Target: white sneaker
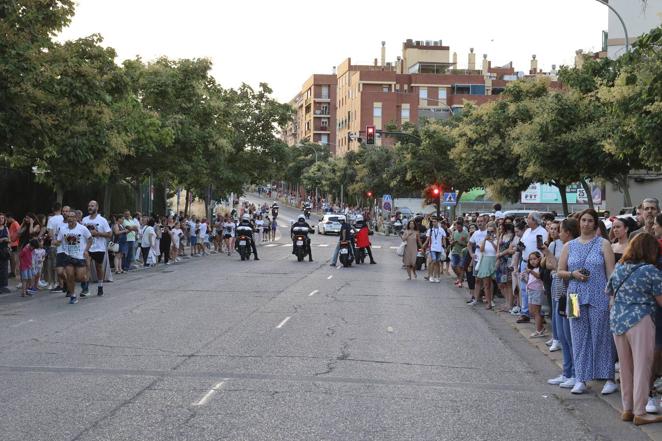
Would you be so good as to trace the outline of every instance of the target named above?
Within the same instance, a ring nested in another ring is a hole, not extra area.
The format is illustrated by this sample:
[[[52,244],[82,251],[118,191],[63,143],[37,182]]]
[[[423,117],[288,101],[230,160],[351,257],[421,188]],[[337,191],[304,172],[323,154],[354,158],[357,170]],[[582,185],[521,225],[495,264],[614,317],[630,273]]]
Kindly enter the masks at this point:
[[[545,342],[546,347],[547,346],[551,346],[553,344],[554,340],[552,339],[551,339]]]
[[[606,381],[601,392],[602,395],[606,395],[611,394],[617,391],[618,389],[618,385],[614,382],[610,380],[609,380],[607,381]]]
[[[570,377],[564,382],[559,385],[562,388],[570,389],[575,387],[576,381],[574,377]]]
[[[580,381],[576,381],[574,386],[571,391],[572,394],[583,394],[587,389],[585,383]]]
[[[558,351],[562,349],[560,342],[557,340],[553,340],[553,341],[550,347],[549,346],[549,351],[552,352]]]
[[[521,311],[519,306],[514,306],[510,312],[511,315],[519,315]]]
[[[653,397],[649,397],[646,405],[645,409],[647,413],[658,413],[659,411],[658,407],[657,406],[656,399]]]
[[[562,374],[557,377],[547,380],[547,383],[551,385],[559,385],[567,381],[569,379]]]
[[[43,288],[47,288],[48,287],[48,283],[46,281],[40,280],[38,283],[39,287]]]
[[[474,299],[468,304],[472,306],[473,306],[477,304],[478,302],[477,303],[476,299]]]
[[[431,277],[428,279],[430,283],[435,283],[435,279],[432,277]]]

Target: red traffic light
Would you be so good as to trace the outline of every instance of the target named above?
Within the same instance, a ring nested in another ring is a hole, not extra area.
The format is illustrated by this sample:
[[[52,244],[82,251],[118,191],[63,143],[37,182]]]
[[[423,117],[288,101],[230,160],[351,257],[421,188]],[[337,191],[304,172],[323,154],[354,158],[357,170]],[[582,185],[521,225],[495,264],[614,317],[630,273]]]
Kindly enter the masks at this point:
[[[366,126],[366,144],[375,144],[375,132],[376,134],[375,126]]]
[[[368,197],[372,197],[372,194],[374,194],[370,191],[368,191],[367,194]]]
[[[434,187],[432,191],[435,196],[438,196],[440,193],[440,191],[438,187]]]

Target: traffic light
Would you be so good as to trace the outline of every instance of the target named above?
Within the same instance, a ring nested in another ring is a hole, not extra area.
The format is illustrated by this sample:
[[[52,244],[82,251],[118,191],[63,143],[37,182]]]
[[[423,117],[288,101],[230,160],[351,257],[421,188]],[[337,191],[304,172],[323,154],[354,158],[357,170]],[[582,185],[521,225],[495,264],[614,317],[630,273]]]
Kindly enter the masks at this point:
[[[366,129],[366,144],[375,144],[375,126],[367,126]]]
[[[437,197],[439,196],[440,192],[440,191],[439,187],[435,186],[434,186],[432,191],[434,196]]]
[[[368,191],[367,193],[367,197],[370,198],[371,198],[373,194],[372,191]]]

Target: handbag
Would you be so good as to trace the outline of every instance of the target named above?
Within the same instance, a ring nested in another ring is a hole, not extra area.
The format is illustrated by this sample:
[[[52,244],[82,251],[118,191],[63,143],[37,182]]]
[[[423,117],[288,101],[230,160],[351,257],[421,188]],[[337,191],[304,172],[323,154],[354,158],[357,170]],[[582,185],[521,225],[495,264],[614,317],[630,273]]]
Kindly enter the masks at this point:
[[[405,252],[406,244],[406,242],[402,242],[398,247],[396,250],[396,254],[399,256],[404,256]]]
[[[568,299],[570,302],[569,306],[567,309],[567,317],[576,319],[580,317],[581,311],[580,313],[579,294],[575,293],[568,294]],[[596,242],[594,238],[594,241],[589,249],[589,250],[584,259],[584,261],[580,267],[583,268],[585,264],[587,259],[591,252]]]

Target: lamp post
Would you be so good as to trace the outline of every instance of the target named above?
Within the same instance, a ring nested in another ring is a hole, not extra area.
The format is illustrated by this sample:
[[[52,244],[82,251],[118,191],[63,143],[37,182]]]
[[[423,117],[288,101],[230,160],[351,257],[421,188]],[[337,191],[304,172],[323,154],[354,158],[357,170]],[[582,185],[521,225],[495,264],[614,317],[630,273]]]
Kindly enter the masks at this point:
[[[629,40],[627,28],[623,19],[616,9],[608,3],[608,0],[595,0],[598,2],[606,6],[616,15],[620,22],[622,26],[624,31],[625,41],[625,49],[626,53],[629,52]]]
[[[315,163],[317,163],[318,159],[318,153],[317,149],[314,144],[303,144],[300,143],[296,144],[297,149],[298,148],[308,147],[312,148],[315,154]],[[318,188],[316,185],[315,192],[315,202],[317,205],[318,197]]]

